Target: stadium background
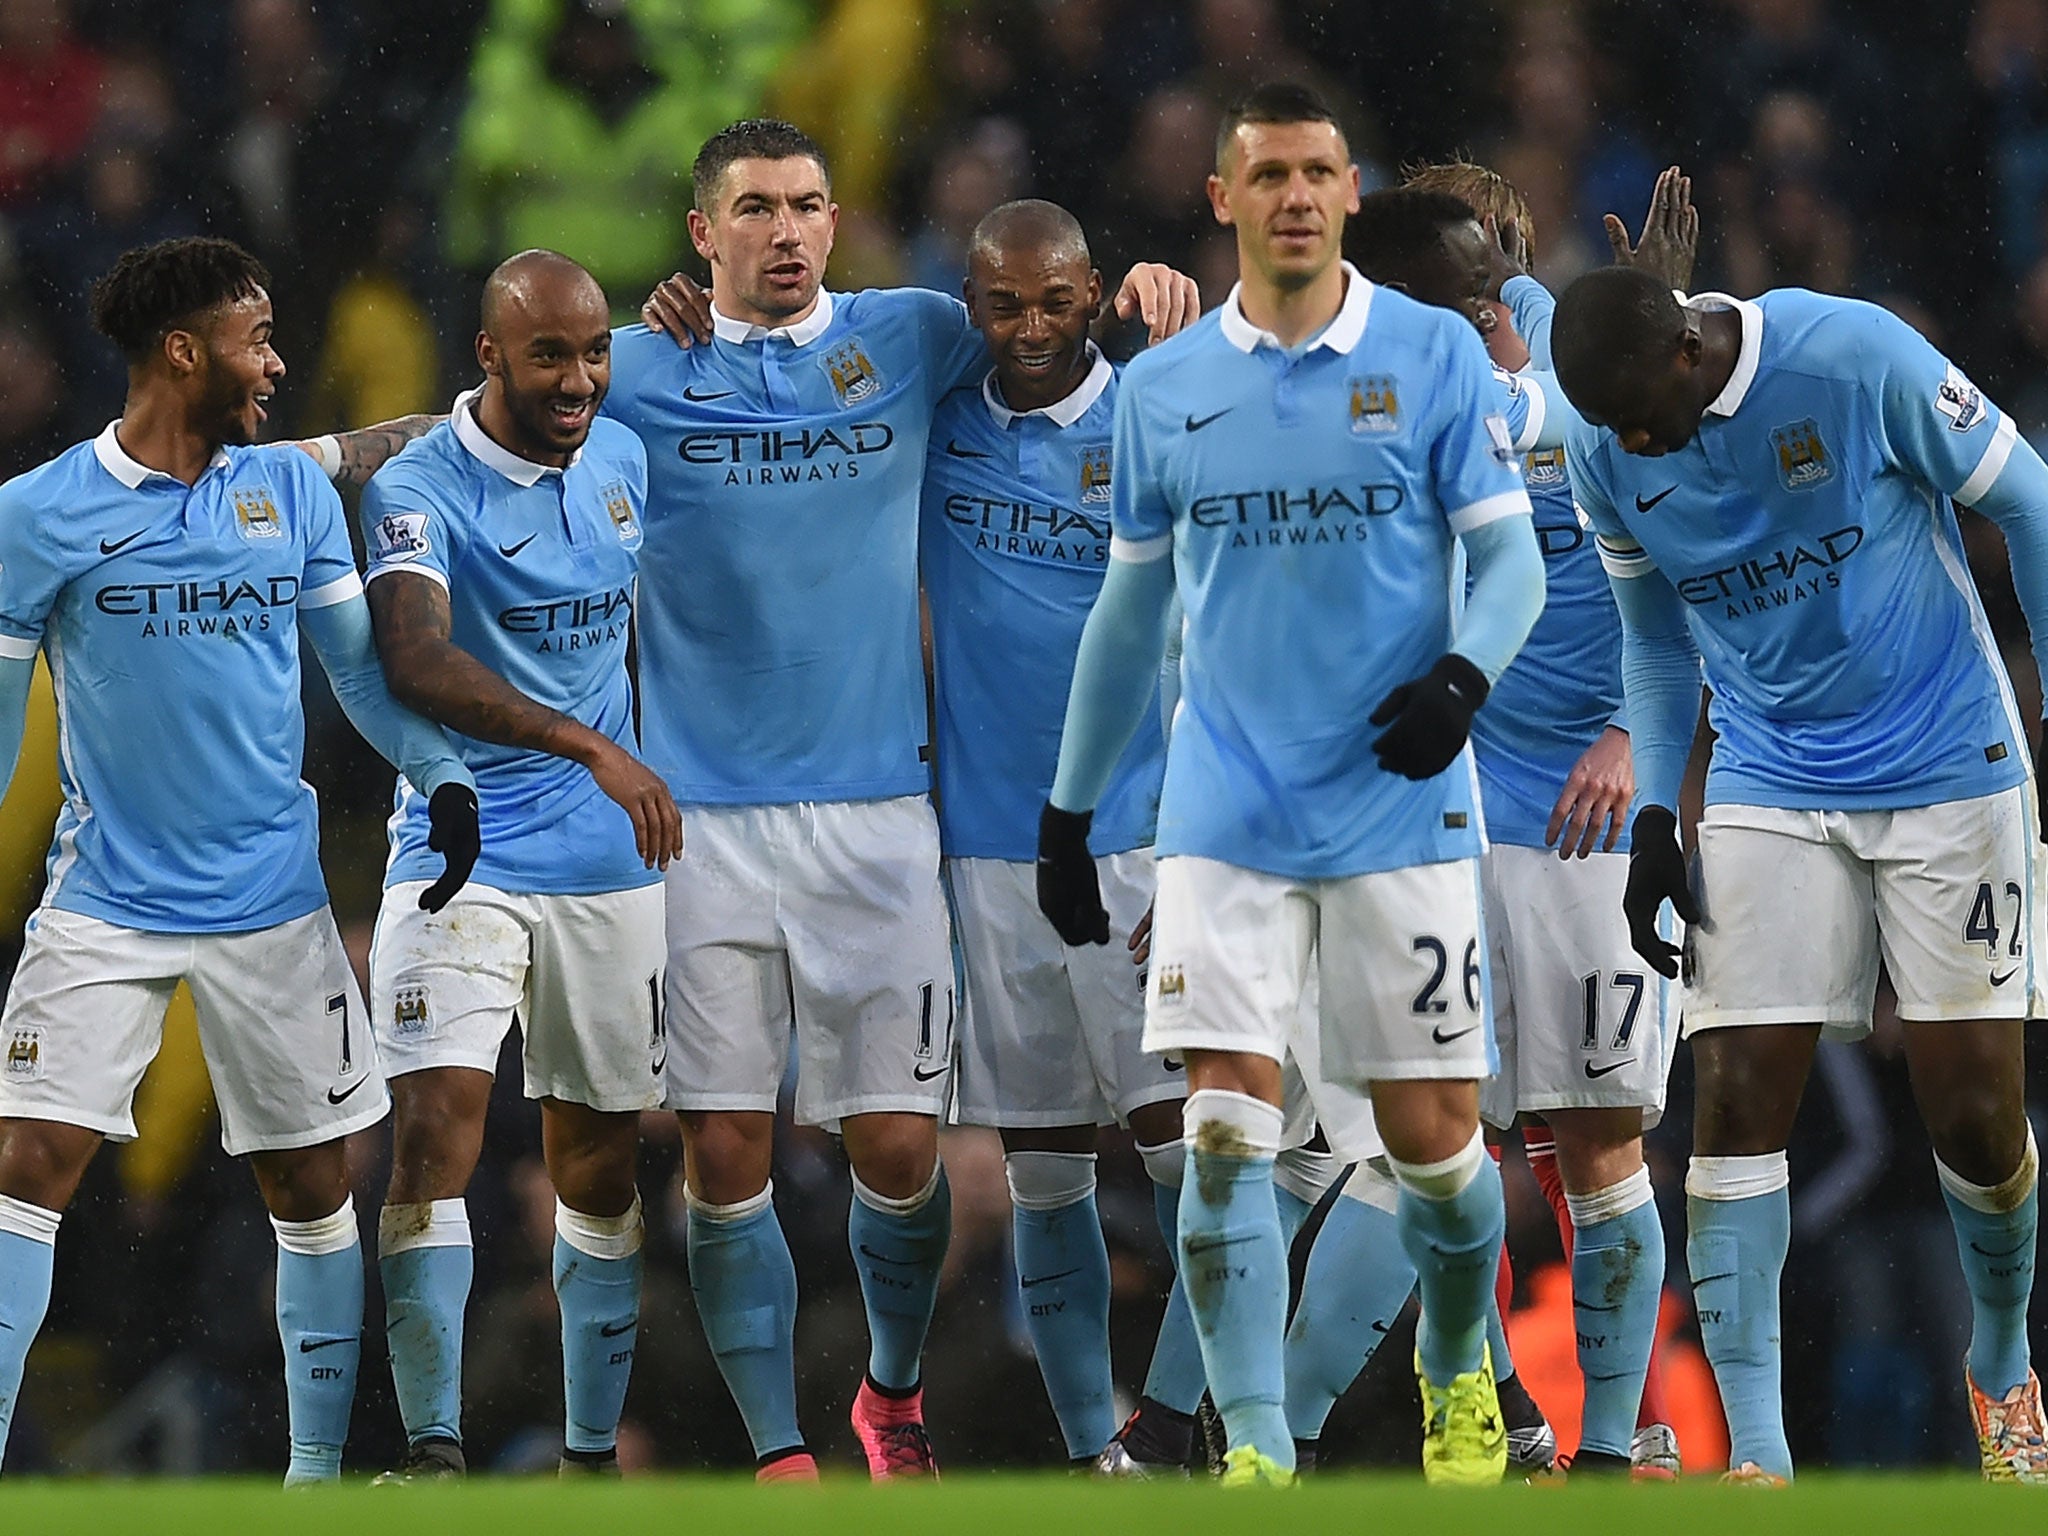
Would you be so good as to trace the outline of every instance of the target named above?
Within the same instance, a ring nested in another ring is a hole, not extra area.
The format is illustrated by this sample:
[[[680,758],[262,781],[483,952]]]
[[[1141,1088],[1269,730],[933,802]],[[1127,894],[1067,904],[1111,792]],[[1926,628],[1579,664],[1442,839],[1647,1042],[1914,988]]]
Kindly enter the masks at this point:
[[[240,238],[271,265],[287,364],[276,429],[302,435],[444,406],[469,375],[476,281],[504,253],[535,242],[563,247],[595,270],[623,314],[683,254],[688,162],[709,131],[757,110],[791,116],[828,145],[843,215],[831,286],[916,282],[956,292],[966,231],[986,208],[1013,195],[1048,195],[1079,213],[1107,270],[1144,256],[1193,271],[1210,306],[1227,291],[1232,253],[1201,196],[1219,102],[1260,77],[1305,77],[1339,103],[1368,186],[1396,180],[1402,162],[1464,150],[1507,173],[1534,206],[1540,275],[1554,287],[1606,256],[1600,214],[1639,220],[1656,169],[1675,160],[1693,173],[1704,227],[1698,289],[1804,285],[1879,299],[1922,327],[2048,447],[2048,0],[1831,4],[1823,0],[1404,0],[1398,7],[1345,0],[368,0],[0,0],[0,476],[27,469],[119,413],[121,366],[86,324],[83,285],[128,245],[198,231]],[[144,1140],[101,1159],[64,1230],[53,1313],[32,1357],[8,1470],[274,1470],[285,1432],[267,1301],[273,1244],[246,1175],[219,1154],[187,1023],[144,1088]],[[1959,1385],[1968,1307],[1890,1021],[1867,1047],[1825,1047],[1797,1141],[1784,1379],[1802,1464],[1971,1463]],[[559,1351],[545,1261],[552,1204],[515,1073],[501,1085],[486,1163],[471,1194],[479,1247],[467,1398],[473,1465],[551,1465],[559,1432]],[[999,1152],[989,1137],[949,1137],[957,1231],[928,1363],[933,1429],[949,1464],[1054,1464],[1058,1446],[1016,1314]],[[652,1259],[626,1439],[629,1465],[744,1465],[747,1444],[697,1329],[682,1261],[673,1121],[650,1115],[645,1160]],[[774,1176],[805,1291],[798,1345],[806,1428],[850,1466],[843,1412],[861,1366],[862,1316],[844,1249],[845,1174],[823,1137],[786,1134]],[[321,792],[335,905],[359,955],[374,911],[389,774],[318,697],[308,774]],[[1555,1417],[1569,1418],[1570,1332],[1547,1210],[1522,1179],[1512,1179],[1520,1362]],[[1134,1160],[1104,1172],[1117,1275],[1119,1375],[1136,1383],[1166,1272]],[[0,819],[0,965],[8,968],[38,882],[55,776],[42,734]],[[1398,1333],[1330,1426],[1327,1461],[1413,1463],[1406,1343]],[[1672,1262],[1668,1355],[1682,1394],[1698,1399],[1703,1367],[1685,1335],[1681,1181],[1690,1090],[1681,1056],[1670,1121],[1652,1140]],[[351,1464],[386,1465],[400,1450],[374,1278]],[[1971,520],[1972,557],[2024,700],[2039,699],[1996,534]],[[374,1212],[384,1183],[380,1136],[359,1146],[357,1208]],[[1689,1460],[1712,1466],[1712,1404],[1694,1404]],[[2035,1339],[2048,1343],[2048,1299],[2036,1295]],[[2036,1050],[2033,1109],[2048,1092]]]

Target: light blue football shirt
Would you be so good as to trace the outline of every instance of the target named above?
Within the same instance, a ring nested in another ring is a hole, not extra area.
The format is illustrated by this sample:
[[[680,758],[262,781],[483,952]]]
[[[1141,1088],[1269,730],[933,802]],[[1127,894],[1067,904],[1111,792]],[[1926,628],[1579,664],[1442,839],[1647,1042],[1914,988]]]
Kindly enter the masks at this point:
[[[1351,268],[1338,317],[1304,348],[1284,349],[1244,319],[1235,290],[1221,308],[1127,366],[1117,403],[1112,518],[1117,558],[1138,561],[1171,555],[1186,616],[1181,694],[1170,745],[1156,848],[1292,877],[1338,877],[1471,856],[1480,848],[1469,759],[1422,783],[1383,771],[1373,754],[1369,714],[1392,688],[1427,671],[1452,644],[1452,563],[1455,535],[1530,510],[1484,344],[1467,319],[1371,284]]]
[[[347,601],[361,592],[339,497],[312,458],[290,446],[221,448],[194,486],[140,464],[121,448],[115,425],[0,488],[0,654],[24,659],[43,649],[57,689],[63,803],[49,860],[48,904],[128,928],[169,933],[248,932],[295,919],[326,905],[314,792],[300,777],[305,734],[297,611]]]
[[[359,512],[370,562],[366,581],[405,571],[435,582],[449,592],[452,641],[531,698],[637,752],[626,660],[646,491],[646,462],[638,438],[617,423],[600,418],[566,470],[532,464],[493,441],[475,419],[475,391],[457,398],[450,417],[385,464],[367,485]],[[631,819],[578,763],[544,753],[472,739],[450,729],[449,738],[476,779],[483,847],[471,880],[513,893],[590,894],[641,887],[661,878],[638,857]],[[386,884],[438,878],[443,856],[428,849],[427,801],[399,780]]]
[[[1109,554],[1116,371],[1097,351],[1090,371],[1075,393],[1047,408],[1014,413],[1003,402],[994,373],[945,397],[933,423],[924,490],[921,559],[931,619],[936,685],[936,761],[942,846],[947,855],[1031,862],[1036,856],[1039,814],[1051,791],[1080,634],[1102,582]],[[1089,845],[1100,856],[1152,842],[1166,744],[1156,699],[1094,811]]]
[[[986,349],[960,301],[922,290],[872,290],[845,296],[821,291],[814,313],[797,325],[768,331],[715,315],[716,339],[684,351],[666,336],[631,326],[614,335],[612,386],[603,410],[638,433],[648,453],[649,484],[640,609],[641,732],[648,760],[685,804],[751,804],[874,799],[927,792],[926,711],[917,596],[918,505],[932,416],[940,398],[988,367]]]
[[[2012,421],[1904,321],[1871,304],[1787,289],[1747,302],[1712,293],[1694,298],[1695,307],[1732,307],[1741,317],[1741,350],[1731,378],[1684,449],[1658,458],[1627,456],[1607,429],[1578,428],[1568,441],[1569,477],[1616,579],[1660,571],[1679,594],[1713,694],[1710,719],[1717,735],[1707,787],[1708,801],[1808,809],[1890,809],[1986,795],[2022,782],[2027,772],[2026,736],[1967,568],[1953,502],[1969,503],[1995,483],[2016,438]]]

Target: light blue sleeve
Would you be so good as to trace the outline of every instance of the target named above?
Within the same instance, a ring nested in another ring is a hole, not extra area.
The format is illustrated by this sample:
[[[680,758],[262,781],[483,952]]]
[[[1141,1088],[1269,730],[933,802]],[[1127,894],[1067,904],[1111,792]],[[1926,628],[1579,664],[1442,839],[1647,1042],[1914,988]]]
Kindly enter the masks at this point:
[[[1160,704],[1162,741],[1170,746],[1175,714],[1181,697],[1181,670],[1185,616],[1177,592],[1170,606],[1167,622],[1167,632],[1160,673]]]
[[[1532,367],[1547,371],[1552,367],[1551,328],[1555,299],[1543,284],[1531,276],[1521,275],[1508,280],[1502,287],[1501,298],[1509,307],[1515,330],[1530,350]]]
[[[413,571],[447,589],[461,552],[464,530],[442,510],[446,500],[424,483],[413,461],[394,461],[378,471],[364,487],[357,515],[363,532],[370,579],[394,571]]]
[[[1111,555],[1101,589],[1083,630],[1070,692],[1051,803],[1059,809],[1076,812],[1093,810],[1158,689],[1175,591],[1173,562],[1163,555],[1137,563]]]
[[[1701,699],[1700,659],[1685,619],[1684,606],[1666,577],[1650,565],[1634,575],[1617,575],[1611,565],[1608,572],[1622,622],[1622,674],[1637,791],[1636,806],[1657,805],[1675,811],[1697,728]]]
[[[1551,450],[1563,446],[1571,428],[1583,422],[1563,392],[1553,373],[1532,367],[1514,375],[1495,365],[1492,371],[1505,396],[1504,416],[1515,453]]]
[[[1150,374],[1136,365],[1127,369],[1115,402],[1112,446],[1111,523],[1115,537],[1143,547],[1148,555],[1163,546],[1170,548],[1174,514],[1147,447],[1142,405]]]
[[[358,592],[350,598],[321,607],[299,609],[299,622],[331,684],[337,700],[355,729],[422,794],[430,796],[440,786],[454,781],[474,788],[473,778],[457,756],[442,729],[397,702],[389,692],[375,648],[371,616],[365,598]]]
[[[2012,443],[2008,457],[1989,488],[1978,496],[1974,507],[2003,531],[2016,593],[2026,618],[2039,675],[2048,688],[2048,465],[2023,437]]]
[[[1452,531],[1460,536],[1490,521],[1519,513],[1526,522],[1530,508],[1514,438],[1503,411],[1502,386],[1474,327],[1448,311],[1433,311],[1440,318],[1435,362],[1439,372],[1432,392],[1436,409],[1428,463],[1436,496]]]
[[[1529,515],[1499,518],[1460,535],[1472,576],[1453,650],[1479,667],[1490,683],[1497,681],[1526,640],[1543,609],[1546,586],[1543,560]]]
[[[16,767],[26,728],[27,714],[36,663],[33,652],[26,657],[0,653],[0,798],[4,798]]]

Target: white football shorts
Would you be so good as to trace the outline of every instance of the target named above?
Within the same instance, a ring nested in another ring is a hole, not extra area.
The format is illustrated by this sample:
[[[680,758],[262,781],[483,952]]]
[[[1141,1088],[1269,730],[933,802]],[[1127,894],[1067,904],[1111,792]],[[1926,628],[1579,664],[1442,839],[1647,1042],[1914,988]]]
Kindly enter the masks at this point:
[[[388,1093],[358,987],[329,908],[251,933],[147,933],[46,906],[28,919],[24,949],[0,1016],[0,1118],[42,1119],[83,1127],[120,1142],[136,1137],[132,1106],[137,1086],[161,1045],[164,1012],[180,980],[192,993],[201,1045],[221,1117],[221,1145],[231,1155],[319,1146],[375,1124],[389,1111]]]

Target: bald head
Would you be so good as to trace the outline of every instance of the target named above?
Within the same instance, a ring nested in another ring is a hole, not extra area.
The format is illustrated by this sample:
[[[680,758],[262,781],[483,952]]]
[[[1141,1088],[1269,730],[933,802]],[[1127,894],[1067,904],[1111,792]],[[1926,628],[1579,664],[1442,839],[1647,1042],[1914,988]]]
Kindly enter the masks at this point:
[[[970,241],[969,257],[998,265],[1008,258],[1029,255],[1049,263],[1075,263],[1085,271],[1092,262],[1085,234],[1073,215],[1058,205],[1038,198],[1008,202],[992,210],[977,224]]]
[[[501,263],[485,282],[476,352],[487,381],[477,408],[479,422],[497,442],[532,462],[561,465],[582,446],[608,387],[610,368],[610,316],[602,288],[582,266],[558,252],[537,249],[522,252]]]
[[[496,333],[518,313],[530,318],[587,311],[593,303],[599,312],[608,312],[602,289],[586,269],[572,259],[555,251],[533,248],[505,259],[487,278],[482,292],[481,321],[484,331]]]

